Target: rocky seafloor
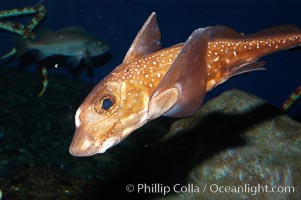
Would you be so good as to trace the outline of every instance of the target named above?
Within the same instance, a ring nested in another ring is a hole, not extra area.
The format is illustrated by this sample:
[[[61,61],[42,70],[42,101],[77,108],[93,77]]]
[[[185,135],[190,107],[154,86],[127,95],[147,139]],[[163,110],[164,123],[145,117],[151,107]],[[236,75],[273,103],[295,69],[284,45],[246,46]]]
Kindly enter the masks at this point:
[[[80,200],[101,199],[113,199],[119,197],[126,199],[301,199],[301,124],[291,119],[278,109],[257,97],[237,90],[229,90],[208,102],[191,118],[183,119],[173,123],[173,120],[162,118],[157,119],[134,132],[131,136],[105,153],[85,158],[78,158],[70,156],[68,149],[74,133],[74,112],[92,88],[79,81],[67,79],[63,76],[49,76],[49,88],[40,99],[38,95],[41,83],[37,75],[25,72],[18,73],[12,69],[0,68],[0,189],[2,193],[2,200],[54,200],[76,199]],[[259,185],[270,188],[274,186],[282,190],[277,192],[258,191],[254,188]],[[239,186],[245,187],[240,193],[233,191]],[[290,191],[283,192],[286,186],[293,186]],[[164,195],[165,189],[171,189]],[[125,189],[134,189],[130,193]],[[220,190],[215,192],[218,185]],[[226,185],[232,190],[228,191]]]

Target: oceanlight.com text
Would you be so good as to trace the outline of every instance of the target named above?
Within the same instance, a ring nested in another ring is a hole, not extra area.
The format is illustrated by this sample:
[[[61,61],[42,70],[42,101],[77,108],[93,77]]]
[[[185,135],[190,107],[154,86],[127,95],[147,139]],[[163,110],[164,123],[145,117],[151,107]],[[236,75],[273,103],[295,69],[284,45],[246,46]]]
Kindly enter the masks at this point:
[[[258,184],[256,185],[245,184],[240,186],[226,186],[215,184],[211,184],[209,187],[209,191],[213,193],[247,193],[253,195],[255,195],[259,193],[293,193],[296,191],[295,190],[294,186],[271,186]]]
[[[295,193],[295,189],[294,186],[271,186],[258,184],[256,185],[245,184],[237,186],[224,185],[214,184],[206,184],[201,186],[194,184],[188,184],[184,185],[180,184],[175,184],[171,186],[158,183],[148,184],[146,183],[136,184],[137,185],[129,184],[126,187],[126,191],[130,193],[135,192],[139,194],[161,194],[165,195],[169,193],[203,193],[207,192],[214,193],[243,193],[247,194],[254,195],[261,193]]]

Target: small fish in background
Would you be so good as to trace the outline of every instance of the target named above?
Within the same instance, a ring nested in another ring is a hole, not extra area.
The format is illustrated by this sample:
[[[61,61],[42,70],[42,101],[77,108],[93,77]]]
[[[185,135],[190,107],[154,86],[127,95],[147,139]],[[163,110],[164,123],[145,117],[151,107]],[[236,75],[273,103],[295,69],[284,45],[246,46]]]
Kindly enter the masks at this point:
[[[78,66],[81,60],[83,60],[85,64],[89,65],[93,64],[91,58],[103,55],[109,51],[110,47],[104,42],[98,39],[91,35],[82,28],[76,26],[72,26],[61,29],[57,31],[48,30],[44,30],[37,34],[36,39],[34,40],[25,39],[20,37],[15,37],[17,50],[17,57],[21,57],[28,52],[34,54],[39,61],[43,60],[48,57],[55,56],[64,56],[68,57],[68,62],[74,67]]]
[[[233,76],[243,73],[256,70],[262,70],[265,62],[257,60],[266,55],[301,45],[301,29],[295,26],[280,26],[266,29],[251,35],[245,35],[225,26],[213,26],[196,29],[184,43],[177,44],[168,48],[162,49],[160,43],[160,31],[156,19],[156,13],[152,13],[139,32],[128,51],[122,63],[118,66],[91,91],[75,114],[76,131],[69,149],[70,153],[75,156],[89,156],[99,153],[103,153],[111,147],[119,143],[134,131],[148,122],[162,115],[172,117],[186,117],[195,113],[201,105],[206,93]]]

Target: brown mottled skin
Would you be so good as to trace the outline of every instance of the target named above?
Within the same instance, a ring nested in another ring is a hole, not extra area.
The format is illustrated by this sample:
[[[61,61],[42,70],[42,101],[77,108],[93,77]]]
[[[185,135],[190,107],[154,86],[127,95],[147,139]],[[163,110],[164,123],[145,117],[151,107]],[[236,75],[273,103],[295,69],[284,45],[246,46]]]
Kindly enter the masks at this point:
[[[156,22],[155,13],[153,13],[146,22],[136,37],[123,62],[94,88],[79,108],[75,116],[76,132],[69,150],[73,156],[88,156],[104,152],[109,148],[117,144],[135,130],[149,121],[162,115],[177,117],[186,117],[198,110],[204,97],[205,93],[234,75],[263,68],[264,62],[255,62],[261,57],[277,51],[294,47],[301,44],[301,34],[300,29],[294,26],[284,26],[267,29],[252,35],[244,35],[224,26],[215,26],[195,30],[185,43],[178,44],[161,50],[160,41],[160,32]]]

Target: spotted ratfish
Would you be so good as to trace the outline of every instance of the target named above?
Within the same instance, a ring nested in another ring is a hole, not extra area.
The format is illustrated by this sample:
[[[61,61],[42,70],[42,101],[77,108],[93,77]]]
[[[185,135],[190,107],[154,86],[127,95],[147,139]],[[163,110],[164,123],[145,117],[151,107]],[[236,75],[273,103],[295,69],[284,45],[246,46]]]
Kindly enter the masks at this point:
[[[75,119],[76,131],[69,150],[73,156],[88,156],[104,152],[124,139],[131,133],[151,120],[163,115],[173,117],[183,117],[190,116],[199,109],[206,93],[232,76],[246,72],[263,69],[264,61],[256,61],[261,57],[277,51],[294,47],[301,44],[301,30],[293,25],[275,27],[260,31],[252,35],[241,34],[226,26],[214,26],[196,29],[184,43],[177,44],[168,48],[161,49],[160,40],[160,32],[156,20],[156,13],[152,13],[139,32],[128,51],[122,63],[117,67],[93,89],[76,112]]]
[[[109,50],[109,46],[104,42],[99,40],[93,36],[92,36],[81,27],[73,26],[69,26],[71,27],[66,27],[57,31],[48,30],[44,30],[37,34],[36,40],[25,39],[20,37],[15,37],[16,41],[17,51],[17,56],[20,57],[28,51],[32,51],[36,54],[38,59],[41,60],[47,57],[54,56],[67,56],[70,63],[75,67],[77,66],[82,59],[88,64],[91,62],[90,58],[98,56],[105,54]]]

